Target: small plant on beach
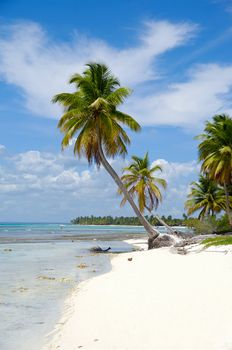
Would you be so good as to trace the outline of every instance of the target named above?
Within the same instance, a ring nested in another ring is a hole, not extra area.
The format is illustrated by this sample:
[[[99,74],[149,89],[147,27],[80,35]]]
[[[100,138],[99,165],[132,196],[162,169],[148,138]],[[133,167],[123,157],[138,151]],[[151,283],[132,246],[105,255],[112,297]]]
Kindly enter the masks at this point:
[[[159,165],[154,165],[152,168],[150,165],[148,154],[147,152],[143,158],[132,156],[132,163],[127,167],[123,169],[124,174],[121,178],[124,185],[127,189],[132,198],[137,198],[139,209],[143,214],[146,208],[150,213],[153,209],[157,209],[157,208],[162,199],[162,195],[159,187],[166,188],[167,184],[165,180],[159,177],[155,176],[156,171],[162,172],[162,167]],[[126,203],[127,199],[125,195],[121,202],[122,207]],[[120,188],[118,193],[123,194]]]
[[[186,227],[187,226],[192,228],[196,234],[211,234],[217,231],[217,221],[215,217],[207,217],[202,220],[201,220],[195,218],[195,219],[190,220],[190,222],[186,221],[187,223]],[[190,225],[191,222],[191,227]]]
[[[215,115],[212,122],[206,122],[204,133],[196,137],[201,140],[201,142],[198,147],[199,151],[199,158],[202,163],[202,171],[208,175],[212,179],[220,185],[224,187],[225,194],[226,200],[226,210],[231,228],[232,226],[232,206],[230,189],[232,184],[232,119],[230,116],[223,114],[219,115]]]
[[[74,84],[76,90],[71,93],[61,93],[54,96],[53,101],[61,104],[64,108],[64,113],[59,121],[58,126],[64,135],[62,143],[62,148],[68,147],[72,139],[74,142],[74,153],[79,156],[85,156],[90,164],[95,163],[99,168],[101,164],[114,180],[118,187],[124,195],[147,232],[150,239],[154,239],[158,237],[159,233],[144,217],[118,175],[112,167],[107,158],[113,158],[118,155],[125,156],[127,152],[127,145],[131,142],[123,126],[137,132],[140,130],[140,125],[131,116],[120,111],[118,108],[130,94],[131,92],[128,88],[120,86],[119,80],[114,76],[106,65],[97,63],[90,63],[82,74],[74,74],[70,80],[70,84]]]
[[[232,245],[232,236],[216,236],[218,237],[208,238],[202,241],[202,244],[204,244],[206,248],[212,246],[230,245]]]

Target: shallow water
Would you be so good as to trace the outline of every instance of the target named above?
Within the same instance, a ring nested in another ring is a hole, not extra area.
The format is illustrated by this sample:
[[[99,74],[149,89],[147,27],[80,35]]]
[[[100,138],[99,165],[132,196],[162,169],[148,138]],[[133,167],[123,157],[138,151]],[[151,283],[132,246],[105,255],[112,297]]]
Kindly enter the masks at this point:
[[[122,238],[121,230],[104,229],[81,227],[76,228],[69,225],[65,230],[58,225],[40,225],[36,224],[30,225],[7,225],[0,226],[0,346],[0,350],[39,350],[46,340],[46,334],[52,331],[61,314],[64,301],[67,296],[76,287],[79,282],[96,275],[110,270],[110,263],[109,254],[94,254],[89,251],[91,247],[99,245],[103,248],[111,247],[113,252],[131,251],[131,246],[119,240],[108,241],[102,239],[112,231],[117,237],[117,231]],[[86,239],[78,240],[78,235],[86,235]],[[100,230],[101,242],[97,239]],[[63,237],[65,234],[73,236]]]

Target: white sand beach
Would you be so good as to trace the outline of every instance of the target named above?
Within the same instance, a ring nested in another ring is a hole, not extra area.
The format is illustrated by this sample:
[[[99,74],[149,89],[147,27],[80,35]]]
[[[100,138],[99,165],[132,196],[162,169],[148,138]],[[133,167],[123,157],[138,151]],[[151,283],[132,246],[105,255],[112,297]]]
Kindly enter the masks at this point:
[[[78,290],[67,300],[66,311],[55,332],[52,341],[42,350],[75,350],[79,349],[90,350],[149,350],[153,349],[162,350],[214,350],[232,349],[232,254],[217,251],[211,252],[207,251],[199,253],[194,252],[186,255],[173,254],[167,247],[162,249],[121,254],[112,259],[112,271],[83,283],[78,286]],[[132,257],[132,261],[127,260]]]

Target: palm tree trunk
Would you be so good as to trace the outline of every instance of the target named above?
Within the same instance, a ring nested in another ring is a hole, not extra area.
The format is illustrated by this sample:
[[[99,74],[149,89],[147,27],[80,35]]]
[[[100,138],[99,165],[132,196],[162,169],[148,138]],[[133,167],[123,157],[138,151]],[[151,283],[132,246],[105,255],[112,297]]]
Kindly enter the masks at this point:
[[[226,210],[230,226],[232,227],[232,211],[230,207],[230,197],[228,187],[226,183],[224,183],[224,188],[226,199]]]
[[[175,230],[163,221],[159,216],[155,214],[156,215],[154,215],[157,220],[165,227],[166,227],[167,230],[170,234],[175,235],[176,235],[176,234]]]
[[[159,236],[160,232],[152,227],[152,226],[146,219],[142,214],[134,202],[132,198],[124,186],[120,178],[115,171],[111,166],[107,160],[102,149],[101,142],[99,142],[98,147],[100,157],[102,165],[103,165],[106,170],[111,176],[114,180],[117,185],[123,193],[133,209],[138,218],[140,222],[144,227],[148,234],[149,238],[149,239],[153,241],[155,239]]]

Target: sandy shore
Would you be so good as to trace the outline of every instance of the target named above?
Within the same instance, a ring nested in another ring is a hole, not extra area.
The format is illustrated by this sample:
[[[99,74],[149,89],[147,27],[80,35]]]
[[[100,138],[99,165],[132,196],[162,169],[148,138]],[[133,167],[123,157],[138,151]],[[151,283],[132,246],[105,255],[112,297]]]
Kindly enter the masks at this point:
[[[232,349],[232,253],[210,252],[192,253],[183,256],[171,253],[168,249],[164,248],[157,250],[145,251],[119,255],[112,260],[112,271],[83,283],[67,302],[66,311],[54,335],[51,343],[42,350],[74,350],[81,349],[90,350],[94,349],[109,350],[149,350],[153,349],[162,350],[207,350]],[[132,261],[127,260],[132,257]]]

